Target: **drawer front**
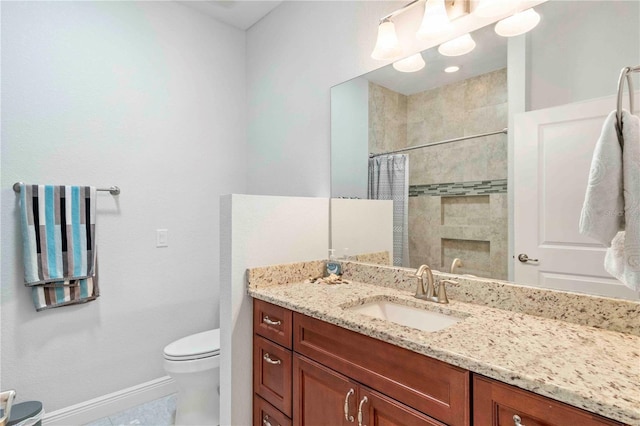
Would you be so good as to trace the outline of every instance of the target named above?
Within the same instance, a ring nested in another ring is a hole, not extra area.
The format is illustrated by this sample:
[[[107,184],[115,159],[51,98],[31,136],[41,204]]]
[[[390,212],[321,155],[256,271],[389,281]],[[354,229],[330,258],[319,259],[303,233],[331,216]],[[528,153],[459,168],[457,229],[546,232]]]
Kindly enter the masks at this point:
[[[362,403],[358,405],[363,408],[363,424],[370,426],[447,426],[416,410],[406,406],[382,394],[367,388],[359,387],[358,400]]]
[[[271,404],[290,418],[292,410],[292,353],[287,349],[259,336],[254,336],[253,370],[254,378],[254,391]]]
[[[470,425],[470,375],[468,371],[390,344],[298,313],[294,313],[294,350],[396,400],[451,426]]]
[[[253,316],[254,332],[287,348],[292,350],[292,311],[254,298],[254,314]]]
[[[253,420],[254,426],[291,426],[292,424],[291,420],[262,398],[254,394],[253,409]]]
[[[481,426],[511,426],[518,425],[517,421],[526,426],[565,426],[570,425],[593,426],[605,426],[621,425],[621,423],[606,419],[591,413],[510,385],[480,376],[474,375],[473,379],[474,407],[474,424]]]

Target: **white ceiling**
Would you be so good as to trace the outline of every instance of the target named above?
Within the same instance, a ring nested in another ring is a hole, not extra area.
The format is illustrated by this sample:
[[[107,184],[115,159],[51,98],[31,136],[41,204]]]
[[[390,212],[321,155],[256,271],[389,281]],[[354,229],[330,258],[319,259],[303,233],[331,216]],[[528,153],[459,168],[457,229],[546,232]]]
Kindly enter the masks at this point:
[[[207,15],[213,18],[242,30],[246,30],[283,2],[281,1],[263,1],[237,0],[176,0],[180,3]]]

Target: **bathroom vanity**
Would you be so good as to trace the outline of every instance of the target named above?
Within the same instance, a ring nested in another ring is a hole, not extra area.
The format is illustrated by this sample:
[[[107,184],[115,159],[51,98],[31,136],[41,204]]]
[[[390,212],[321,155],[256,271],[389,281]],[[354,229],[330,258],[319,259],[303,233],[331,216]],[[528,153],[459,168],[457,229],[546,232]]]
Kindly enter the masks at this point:
[[[409,425],[599,425],[640,424],[640,339],[637,335],[499,309],[480,299],[478,304],[455,301],[466,290],[451,288],[451,303],[445,307],[415,299],[400,278],[386,286],[355,281],[336,286],[291,281],[291,275],[280,284],[264,267],[259,271],[249,271],[249,293],[254,299],[254,424],[305,425],[379,425],[386,424]],[[354,307],[381,300],[455,317],[460,320],[438,331],[426,332],[358,312]],[[607,315],[610,323],[616,323],[614,310],[627,309],[624,314],[635,320],[637,302],[622,302],[607,314],[600,298],[593,298],[592,316]],[[562,299],[563,295],[546,294],[548,304]],[[299,269],[302,276],[308,276],[309,263]],[[406,276],[408,270],[381,268]],[[528,305],[539,303],[523,293]]]

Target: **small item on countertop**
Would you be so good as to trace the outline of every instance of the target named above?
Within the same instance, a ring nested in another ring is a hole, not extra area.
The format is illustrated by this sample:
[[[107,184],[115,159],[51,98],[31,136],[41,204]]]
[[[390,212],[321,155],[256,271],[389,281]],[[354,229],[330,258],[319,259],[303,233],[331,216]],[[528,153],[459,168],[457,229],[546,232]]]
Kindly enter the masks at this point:
[[[341,264],[336,260],[335,255],[335,249],[329,249],[329,259],[326,263],[325,266],[326,276],[329,276],[333,274],[337,275],[341,275]]]
[[[350,281],[342,279],[339,275],[333,274],[328,275],[330,276],[322,277],[314,277],[316,278],[310,276],[304,283],[314,283],[331,285],[340,284],[349,284]]]

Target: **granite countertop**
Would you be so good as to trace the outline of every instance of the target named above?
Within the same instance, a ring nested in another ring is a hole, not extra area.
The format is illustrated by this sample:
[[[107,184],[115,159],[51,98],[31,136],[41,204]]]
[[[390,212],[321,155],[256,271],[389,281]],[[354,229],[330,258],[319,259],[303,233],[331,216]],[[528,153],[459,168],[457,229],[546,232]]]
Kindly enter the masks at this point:
[[[451,364],[630,425],[640,425],[640,336],[613,331],[476,304],[462,302],[450,296],[450,303],[446,305],[415,299],[411,291],[354,281],[347,284],[332,285],[295,282],[281,285],[253,285],[249,276],[248,295],[434,358]],[[356,313],[343,308],[382,299],[392,300],[433,311],[450,314],[464,319],[455,324],[437,332],[426,332]]]

